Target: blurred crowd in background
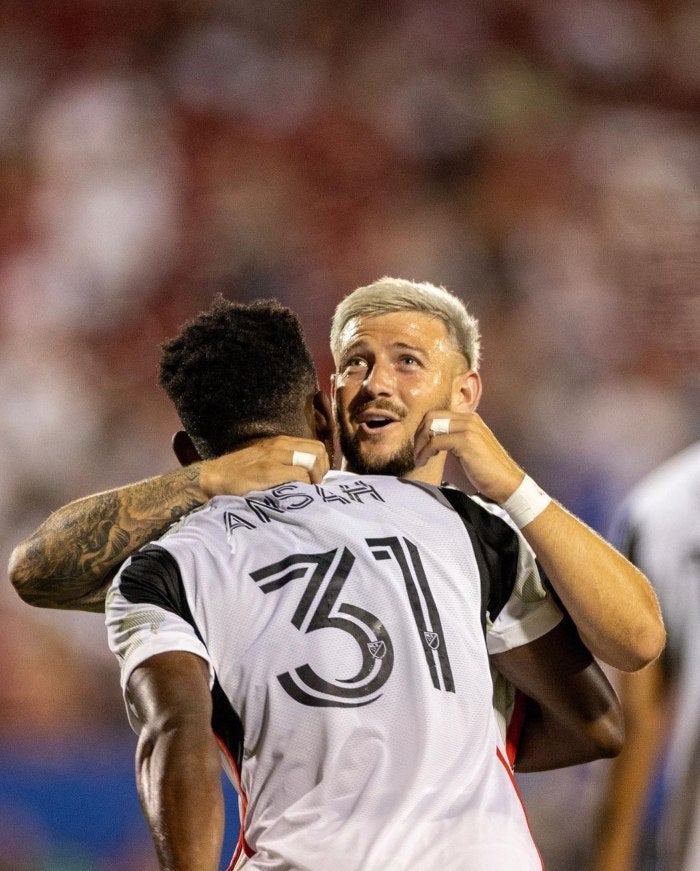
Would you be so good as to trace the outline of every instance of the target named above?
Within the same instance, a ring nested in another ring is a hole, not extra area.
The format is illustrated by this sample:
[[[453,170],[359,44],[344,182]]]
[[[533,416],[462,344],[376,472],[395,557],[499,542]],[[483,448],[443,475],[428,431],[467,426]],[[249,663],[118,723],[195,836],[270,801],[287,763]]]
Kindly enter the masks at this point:
[[[484,349],[482,414],[513,455],[545,489],[603,533],[621,496],[648,470],[700,436],[700,7],[696,0],[55,0],[0,0],[0,480],[0,549],[4,566],[12,548],[57,506],[81,495],[166,471],[175,465],[169,442],[178,420],[155,383],[160,343],[220,292],[234,300],[275,297],[299,312],[325,384],[332,370],[326,337],[333,308],[344,294],[385,274],[441,283],[461,296],[481,321]],[[135,799],[131,761],[133,745],[100,615],[39,612],[21,603],[5,581],[0,590],[0,871],[145,871],[155,865]],[[596,765],[522,781],[536,832],[551,871],[583,870],[595,831]]]

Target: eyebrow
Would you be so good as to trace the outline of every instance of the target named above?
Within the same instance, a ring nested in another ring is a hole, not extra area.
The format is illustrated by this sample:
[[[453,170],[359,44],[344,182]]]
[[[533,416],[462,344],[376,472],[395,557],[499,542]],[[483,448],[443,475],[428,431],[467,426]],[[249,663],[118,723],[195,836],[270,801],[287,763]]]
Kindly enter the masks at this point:
[[[398,350],[409,351],[413,353],[419,353],[427,355],[428,351],[423,347],[399,341],[393,343],[388,347],[392,350]],[[341,356],[345,357],[350,354],[355,353],[368,347],[368,345],[365,341],[360,339],[351,345],[346,349],[343,349]]]
[[[397,350],[404,350],[426,354],[428,353],[426,349],[420,346],[412,345],[408,343],[400,342],[394,342],[390,347]]]

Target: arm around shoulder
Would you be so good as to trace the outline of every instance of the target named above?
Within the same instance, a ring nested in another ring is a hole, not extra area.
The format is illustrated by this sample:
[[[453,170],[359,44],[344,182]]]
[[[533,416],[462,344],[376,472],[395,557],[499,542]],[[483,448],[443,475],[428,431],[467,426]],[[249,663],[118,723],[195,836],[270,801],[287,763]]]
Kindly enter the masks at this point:
[[[123,561],[141,546],[162,534],[168,526],[188,511],[206,502],[207,496],[199,486],[199,463],[164,475],[76,500],[57,510],[31,535],[15,547],[11,555],[8,571],[10,580],[19,596],[28,604],[39,607],[103,612],[105,596],[112,578]]]
[[[120,564],[140,547],[158,537],[174,522],[215,495],[225,494],[240,495],[255,489],[263,489],[296,480],[318,483],[328,469],[328,457],[324,445],[316,440],[278,436],[209,460],[194,462],[166,474],[76,500],[57,510],[32,534],[14,548],[9,565],[9,577],[19,596],[27,603],[39,607],[103,612],[105,595]],[[292,465],[295,450],[312,453],[316,459],[312,469],[301,469]]]

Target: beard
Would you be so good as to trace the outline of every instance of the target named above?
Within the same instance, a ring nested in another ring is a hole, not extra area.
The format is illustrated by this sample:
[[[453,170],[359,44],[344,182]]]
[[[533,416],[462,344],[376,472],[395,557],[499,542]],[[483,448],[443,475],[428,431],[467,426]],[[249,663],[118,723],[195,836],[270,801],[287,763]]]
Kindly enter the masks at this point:
[[[347,466],[348,471],[359,474],[389,475],[399,477],[404,476],[415,469],[413,440],[408,439],[390,457],[367,457],[363,455],[361,442],[358,435],[353,435],[341,424],[339,428],[339,439],[341,450]]]

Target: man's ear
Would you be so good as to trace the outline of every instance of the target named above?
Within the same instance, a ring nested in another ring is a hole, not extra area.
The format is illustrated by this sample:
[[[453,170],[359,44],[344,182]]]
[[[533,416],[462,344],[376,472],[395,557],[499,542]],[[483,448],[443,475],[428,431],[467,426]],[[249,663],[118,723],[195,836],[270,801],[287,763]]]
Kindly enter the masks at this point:
[[[202,460],[190,437],[185,431],[181,430],[176,432],[172,438],[172,448],[178,460],[182,466],[187,466],[193,463]]]
[[[316,438],[325,443],[332,442],[335,432],[335,426],[332,409],[331,400],[325,392],[321,391],[317,391],[312,398],[313,420],[313,425],[312,429],[315,430]]]
[[[314,437],[323,442],[327,451],[331,467],[333,467],[336,449],[336,431],[331,402],[327,394],[322,391],[318,391],[313,395],[310,408],[307,412],[307,421]]]
[[[462,412],[468,412],[475,411],[481,398],[482,386],[480,375],[477,371],[469,370],[455,377],[453,384],[452,399],[452,410]]]

